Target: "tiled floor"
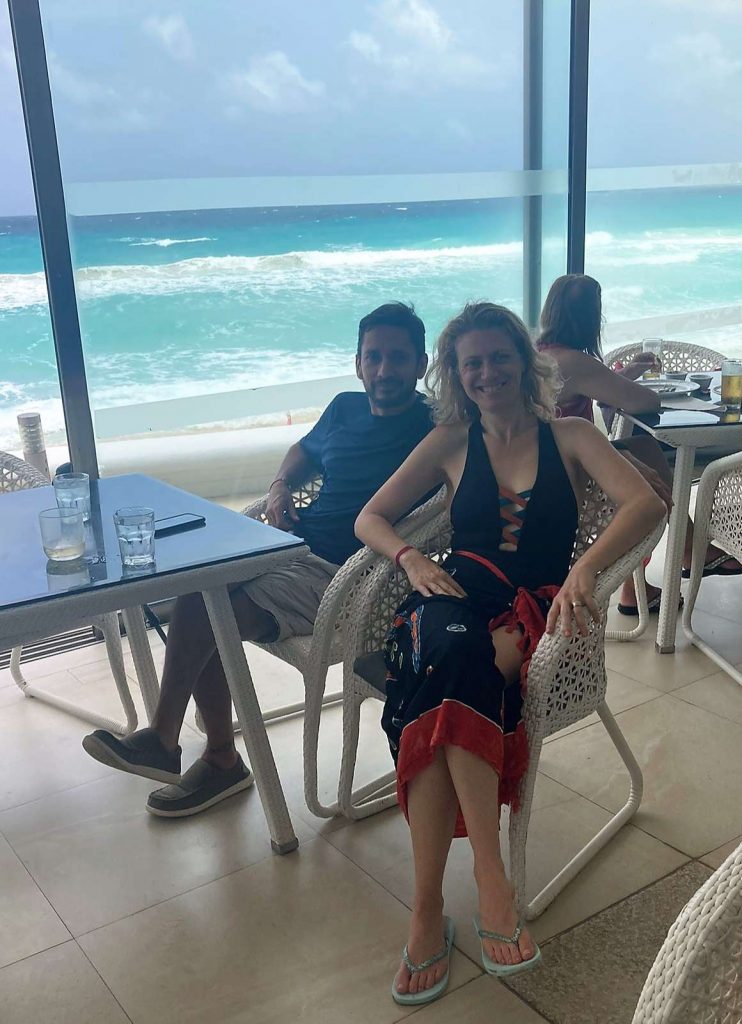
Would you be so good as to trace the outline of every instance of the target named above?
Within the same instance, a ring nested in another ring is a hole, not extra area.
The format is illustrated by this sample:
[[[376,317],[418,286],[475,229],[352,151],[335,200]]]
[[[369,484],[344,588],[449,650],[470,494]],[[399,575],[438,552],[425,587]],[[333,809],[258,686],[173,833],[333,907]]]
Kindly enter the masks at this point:
[[[404,937],[413,887],[407,825],[396,810],[354,824],[316,819],[303,805],[300,717],[276,723],[268,729],[301,845],[297,854],[274,857],[255,789],[193,819],[166,821],[147,816],[143,805],[152,783],[108,770],[86,756],[79,745],[86,725],[62,712],[22,697],[5,671],[0,683],[0,1015],[3,1024],[187,1024],[280,1024],[291,1021],[390,1024],[411,1015],[393,1002],[388,992]],[[543,968],[507,987],[483,975],[471,919],[476,904],[467,841],[455,842],[446,881],[447,908],[458,926],[450,989],[443,1000],[414,1014],[421,1024],[492,1022],[500,1024],[629,1024],[641,985],[665,932],[687,898],[742,839],[742,689],[697,651],[680,642],[676,656],[657,656],[651,635],[632,645],[608,644],[609,702],[645,773],[645,798],[639,813],[532,926],[545,955]],[[625,778],[600,723],[589,719],[546,743],[529,840],[529,888],[535,893],[624,799]],[[26,666],[27,675],[65,696],[114,715],[117,704],[101,645]],[[742,580],[709,580],[703,585],[698,628],[737,663],[742,663]],[[253,649],[249,656],[264,707],[299,699],[299,675]],[[368,777],[388,769],[388,756],[378,725],[378,705],[365,708],[359,764]],[[323,795],[330,799],[338,757],[341,716],[338,708],[325,712],[320,770]],[[187,759],[197,755],[200,743],[191,712],[182,738]]]

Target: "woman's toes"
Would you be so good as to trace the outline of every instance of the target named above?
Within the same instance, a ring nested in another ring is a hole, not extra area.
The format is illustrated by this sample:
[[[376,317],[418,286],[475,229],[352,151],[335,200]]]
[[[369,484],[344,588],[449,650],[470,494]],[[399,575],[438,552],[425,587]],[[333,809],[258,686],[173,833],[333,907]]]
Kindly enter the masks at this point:
[[[400,968],[395,979],[395,985],[396,991],[400,994],[405,994],[409,992],[410,977],[409,973],[404,963]]]

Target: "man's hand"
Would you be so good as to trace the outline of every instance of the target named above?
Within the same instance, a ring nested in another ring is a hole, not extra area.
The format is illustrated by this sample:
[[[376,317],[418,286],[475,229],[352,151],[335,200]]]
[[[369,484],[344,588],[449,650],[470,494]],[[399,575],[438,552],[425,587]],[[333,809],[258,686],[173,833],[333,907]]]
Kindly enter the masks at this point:
[[[630,453],[622,449],[621,453],[642,476],[652,488],[665,504],[669,515],[673,506],[672,491],[668,485],[653,468],[642,462]]]
[[[294,525],[300,520],[295,507],[292,494],[284,481],[275,481],[269,491],[265,514],[269,524],[281,530],[291,531]]]
[[[443,568],[416,549],[411,548],[401,556],[399,563],[404,570],[414,590],[426,598],[437,594],[460,598],[466,598],[466,593]]]

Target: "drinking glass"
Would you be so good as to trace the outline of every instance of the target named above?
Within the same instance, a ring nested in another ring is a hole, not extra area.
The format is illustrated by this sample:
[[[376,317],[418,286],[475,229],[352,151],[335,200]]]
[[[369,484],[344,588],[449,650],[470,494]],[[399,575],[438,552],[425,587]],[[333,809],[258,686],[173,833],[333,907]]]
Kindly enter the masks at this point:
[[[82,512],[84,522],[90,521],[90,501],[89,476],[85,473],[65,473],[54,476],[53,484],[58,508],[76,508]]]
[[[154,509],[143,507],[124,507],[114,512],[114,521],[123,567],[139,568],[154,564]]]
[[[739,408],[742,404],[742,361],[732,360],[725,360],[722,364],[721,397],[721,404],[727,408]]]
[[[642,340],[642,353],[651,353],[655,358],[655,365],[644,372],[643,379],[654,379],[659,377],[661,372],[661,351],[663,338],[646,338]]]
[[[85,538],[82,512],[76,508],[56,508],[44,510],[39,513],[39,521],[43,548],[50,561],[66,562],[81,558],[85,549]]]

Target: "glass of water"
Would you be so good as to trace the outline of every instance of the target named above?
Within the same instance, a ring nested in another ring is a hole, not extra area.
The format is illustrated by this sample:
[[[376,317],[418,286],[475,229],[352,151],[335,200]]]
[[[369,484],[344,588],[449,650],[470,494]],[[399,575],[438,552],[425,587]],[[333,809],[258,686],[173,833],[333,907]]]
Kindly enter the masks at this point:
[[[114,521],[123,567],[140,568],[152,565],[155,559],[154,546],[154,512],[152,508],[138,507],[125,507],[114,512]]]
[[[81,511],[85,522],[90,520],[90,500],[89,477],[87,473],[65,473],[54,476],[53,484],[58,508],[75,508]]]
[[[85,538],[82,512],[76,508],[57,508],[42,510],[39,514],[39,521],[43,548],[49,560],[55,562],[64,562],[80,559],[85,551]]]

